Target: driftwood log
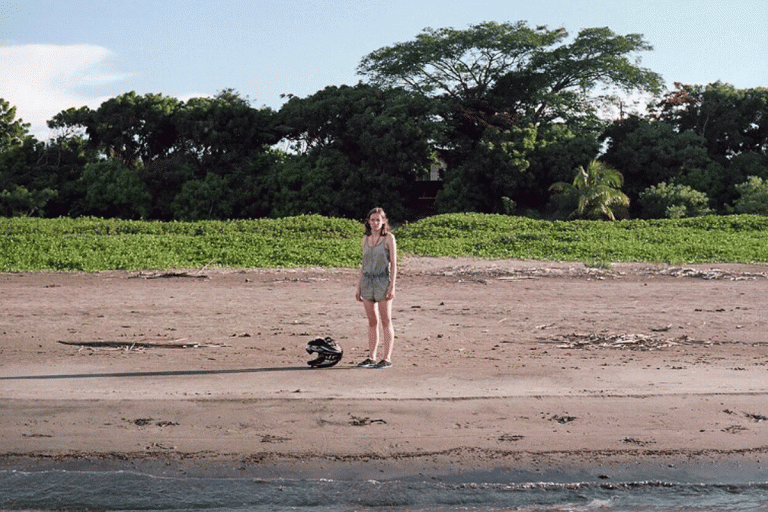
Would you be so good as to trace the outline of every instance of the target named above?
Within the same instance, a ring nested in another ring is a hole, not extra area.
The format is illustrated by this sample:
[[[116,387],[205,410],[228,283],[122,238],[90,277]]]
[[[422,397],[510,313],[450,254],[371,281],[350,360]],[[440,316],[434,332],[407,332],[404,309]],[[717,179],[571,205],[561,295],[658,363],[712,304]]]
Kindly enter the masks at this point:
[[[199,348],[213,345],[206,345],[195,342],[190,342],[182,340],[167,342],[137,341],[67,341],[59,340],[58,343],[68,345],[95,348],[166,348],[176,349]]]

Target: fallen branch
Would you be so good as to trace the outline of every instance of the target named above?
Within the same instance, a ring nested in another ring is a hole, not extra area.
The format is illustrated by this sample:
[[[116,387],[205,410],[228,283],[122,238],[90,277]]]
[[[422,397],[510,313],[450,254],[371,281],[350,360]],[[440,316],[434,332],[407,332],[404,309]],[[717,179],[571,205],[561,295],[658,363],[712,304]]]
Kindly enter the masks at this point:
[[[170,342],[131,341],[66,341],[60,340],[56,342],[65,345],[98,348],[124,348],[128,349],[137,348],[162,348],[183,349],[192,348],[217,347],[221,345],[201,344],[197,342],[189,342],[182,340],[177,340]]]
[[[142,273],[132,277],[136,277],[146,279],[176,278],[189,278],[204,279],[208,279],[208,276],[204,274],[191,274],[187,272],[175,272],[153,273]]]

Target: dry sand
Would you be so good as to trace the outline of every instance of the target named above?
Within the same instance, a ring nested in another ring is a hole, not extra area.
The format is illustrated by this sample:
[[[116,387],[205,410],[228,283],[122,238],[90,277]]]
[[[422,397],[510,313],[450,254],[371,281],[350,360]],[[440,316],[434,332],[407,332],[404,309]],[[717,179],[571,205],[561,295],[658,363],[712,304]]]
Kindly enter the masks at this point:
[[[359,369],[354,366],[367,356],[363,307],[354,300],[355,269],[279,269],[78,273],[0,273],[0,463],[6,466],[76,464],[173,468],[177,471],[249,471],[258,475],[405,474],[523,468],[532,470],[602,465],[668,467],[694,460],[697,464],[742,463],[761,471],[768,458],[768,267],[764,265],[702,265],[678,267],[620,263],[604,270],[577,263],[410,258],[403,260],[393,314],[397,336],[392,369]],[[343,360],[334,368],[311,370],[304,345],[315,336],[333,336],[345,350]]]

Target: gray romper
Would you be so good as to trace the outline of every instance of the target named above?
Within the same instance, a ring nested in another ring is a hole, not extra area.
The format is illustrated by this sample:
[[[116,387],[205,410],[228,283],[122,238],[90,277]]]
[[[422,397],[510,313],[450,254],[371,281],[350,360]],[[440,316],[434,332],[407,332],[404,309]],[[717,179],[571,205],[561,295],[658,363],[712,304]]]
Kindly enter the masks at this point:
[[[361,288],[361,296],[365,299],[371,302],[378,302],[386,300],[386,295],[390,280],[389,269],[390,271],[390,257],[389,252],[384,242],[385,237],[382,237],[378,243],[373,247],[369,246],[367,239],[363,243],[362,277]]]

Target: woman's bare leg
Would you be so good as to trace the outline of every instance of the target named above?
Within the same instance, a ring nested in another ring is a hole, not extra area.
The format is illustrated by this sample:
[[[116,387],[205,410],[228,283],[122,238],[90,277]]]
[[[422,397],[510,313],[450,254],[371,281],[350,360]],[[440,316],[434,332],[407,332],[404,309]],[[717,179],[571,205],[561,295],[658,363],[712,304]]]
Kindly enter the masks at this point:
[[[394,342],[394,329],[391,318],[392,314],[392,306],[393,300],[389,300],[385,301],[377,302],[378,310],[378,316],[381,323],[383,334],[383,341],[382,346],[385,360],[391,361]]]
[[[377,348],[379,343],[378,326],[379,321],[377,308],[376,307],[376,303],[364,299],[363,302],[368,322],[368,338],[369,358],[374,361],[376,361]]]

